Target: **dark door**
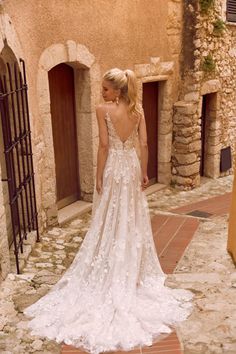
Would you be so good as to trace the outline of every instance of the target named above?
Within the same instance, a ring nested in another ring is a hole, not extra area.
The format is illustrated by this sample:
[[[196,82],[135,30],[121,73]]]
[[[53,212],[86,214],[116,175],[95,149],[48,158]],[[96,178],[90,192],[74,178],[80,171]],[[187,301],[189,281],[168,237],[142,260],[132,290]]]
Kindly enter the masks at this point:
[[[74,73],[72,68],[65,64],[59,64],[49,71],[49,83],[51,106],[52,125],[56,172],[57,202],[59,208],[61,208],[76,201],[80,195],[78,168],[77,137],[76,131],[75,108],[74,77]]]
[[[143,107],[146,121],[148,141],[149,154],[148,167],[148,174],[151,184],[157,182],[158,178],[158,143],[157,139],[158,133],[158,82],[152,82],[148,83],[143,83]]]
[[[206,121],[207,103],[207,95],[204,95],[203,98],[202,105],[201,124],[201,151],[200,170],[200,175],[203,176],[204,176],[204,166],[206,141]]]

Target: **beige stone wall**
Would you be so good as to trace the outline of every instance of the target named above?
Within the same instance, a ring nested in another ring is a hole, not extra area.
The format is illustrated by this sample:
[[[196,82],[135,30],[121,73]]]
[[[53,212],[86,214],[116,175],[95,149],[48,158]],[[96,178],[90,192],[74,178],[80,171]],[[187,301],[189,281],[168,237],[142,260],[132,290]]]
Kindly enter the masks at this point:
[[[1,279],[5,278],[10,269],[10,265],[9,250],[7,232],[7,228],[6,211],[4,205],[6,204],[4,203],[3,186],[1,182],[0,184],[0,281],[1,283]],[[0,171],[0,182],[3,177],[1,173],[1,168]]]
[[[48,79],[48,71],[57,64],[66,63],[74,68],[75,80],[76,116],[82,197],[86,200],[91,200],[94,186],[98,137],[95,109],[95,105],[101,100],[100,87],[102,74],[111,67],[129,68],[135,70],[138,76],[140,100],[142,96],[142,82],[160,81],[159,114],[159,170],[160,182],[169,183],[171,179],[172,110],[173,104],[178,98],[180,82],[180,57],[182,45],[182,0],[139,0],[135,1],[123,0],[57,0],[53,1],[41,0],[5,0],[0,3],[0,53],[4,46],[4,40],[12,50],[17,59],[23,58],[26,63],[31,124],[37,205],[39,216],[39,225],[41,231],[49,225],[57,223],[56,188],[54,152],[52,133]],[[11,222],[6,203],[0,210],[0,241],[7,246],[6,225]],[[0,181],[0,198],[6,197],[6,189]]]
[[[7,183],[1,179],[6,179],[6,169],[3,150],[4,150],[2,138],[2,128],[1,126],[0,131],[1,136],[0,137],[1,141],[0,146],[0,208],[0,280],[6,277],[10,270],[10,263],[9,244],[8,239],[12,238],[11,220],[9,204],[8,190]],[[9,16],[5,13],[1,3],[0,4],[0,53],[2,53],[4,46],[4,39],[7,38],[7,42],[9,46],[12,50],[17,60],[24,55],[18,38],[14,28],[11,23]],[[7,61],[11,59],[12,53],[8,52],[3,54],[7,57]],[[1,65],[1,74],[3,69]]]
[[[236,79],[236,24],[226,23],[225,28],[220,34],[214,31],[214,23],[219,19],[225,22],[225,0],[216,0],[214,5],[207,14],[201,14],[198,2],[192,0],[189,5],[185,7],[185,17],[191,17],[195,20],[193,41],[194,49],[192,54],[193,66],[183,64],[184,70],[182,85],[179,98],[181,100],[175,104],[174,123],[174,137],[172,163],[173,182],[178,188],[190,189],[200,184],[200,175],[199,175],[201,151],[201,127],[202,101],[203,95],[208,95],[208,107],[206,127],[205,160],[205,176],[214,178],[232,173],[232,169],[220,174],[220,153],[222,148],[230,146],[234,152],[234,143],[236,135]],[[215,66],[215,70],[209,71],[205,70],[203,64],[205,59],[208,55],[212,56]]]
[[[29,90],[29,99],[32,125],[37,200],[41,225],[54,224],[57,220],[57,209],[55,203],[55,168],[53,152],[49,94],[47,78],[47,73],[53,66],[63,62],[68,63],[74,67],[76,80],[87,72],[87,87],[83,94],[78,91],[76,97],[82,96],[88,100],[88,93],[91,87],[93,92],[85,110],[77,103],[77,111],[78,137],[85,130],[84,138],[79,149],[79,158],[86,178],[82,178],[82,191],[85,199],[91,199],[93,188],[93,178],[96,162],[97,129],[94,108],[100,99],[100,84],[101,74],[110,67],[129,68],[133,69],[140,64],[149,65],[151,57],[158,57],[160,62],[168,62],[172,69],[171,82],[169,83],[170,76],[166,76],[167,88],[164,107],[160,113],[165,116],[166,106],[170,105],[166,115],[170,118],[173,101],[177,100],[179,79],[179,57],[181,50],[182,10],[182,1],[170,0],[166,6],[166,0],[150,1],[146,0],[138,1],[107,0],[91,1],[59,0],[52,2],[44,0],[37,0],[29,2],[24,0],[5,0],[4,5],[4,12],[9,15],[20,40],[26,62]],[[163,180],[170,181],[170,152],[162,159]],[[169,127],[168,136],[159,137],[165,143],[166,149],[170,151],[171,130]],[[146,71],[142,80],[161,80]],[[92,141],[91,145],[85,141]]]

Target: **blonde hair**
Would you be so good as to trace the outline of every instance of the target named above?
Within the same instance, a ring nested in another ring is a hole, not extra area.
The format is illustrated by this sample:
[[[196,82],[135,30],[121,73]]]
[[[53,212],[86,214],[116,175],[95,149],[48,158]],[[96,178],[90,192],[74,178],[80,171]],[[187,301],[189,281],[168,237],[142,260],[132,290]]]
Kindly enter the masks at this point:
[[[123,71],[123,70],[117,68],[113,68],[106,72],[103,77],[104,80],[111,82],[112,85],[114,89],[120,89],[121,95],[121,97],[125,99],[125,100],[128,104],[128,109],[130,113],[141,114],[141,111],[138,106],[137,101],[137,86],[136,77],[133,71],[128,69]]]

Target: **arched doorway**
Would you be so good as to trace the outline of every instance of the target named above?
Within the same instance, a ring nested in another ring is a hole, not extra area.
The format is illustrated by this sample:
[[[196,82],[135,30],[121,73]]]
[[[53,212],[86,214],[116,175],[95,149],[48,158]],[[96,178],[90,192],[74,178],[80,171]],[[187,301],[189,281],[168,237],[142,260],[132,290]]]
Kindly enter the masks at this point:
[[[54,149],[56,176],[56,189],[57,207],[60,209],[72,203],[80,198],[80,191],[79,174],[77,140],[76,127],[75,104],[74,72],[73,68],[66,64],[62,63],[55,66],[48,72],[50,96],[50,100],[52,123],[52,128]]]

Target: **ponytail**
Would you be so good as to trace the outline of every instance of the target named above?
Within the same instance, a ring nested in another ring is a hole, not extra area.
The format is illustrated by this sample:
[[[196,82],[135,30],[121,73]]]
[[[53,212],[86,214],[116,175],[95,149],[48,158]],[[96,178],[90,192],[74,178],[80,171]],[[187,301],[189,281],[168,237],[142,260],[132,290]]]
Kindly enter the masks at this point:
[[[125,75],[127,78],[127,98],[129,110],[132,113],[140,113],[138,108],[137,107],[137,88],[136,77],[133,71],[128,69],[124,71]]]
[[[128,104],[128,109],[130,113],[135,113],[133,114],[138,115],[142,114],[137,104],[137,86],[135,73],[131,70],[127,69],[124,71],[120,69],[116,68],[113,68],[108,71],[104,74],[103,79],[110,81],[115,89],[120,89],[121,93],[121,96],[125,99]]]

